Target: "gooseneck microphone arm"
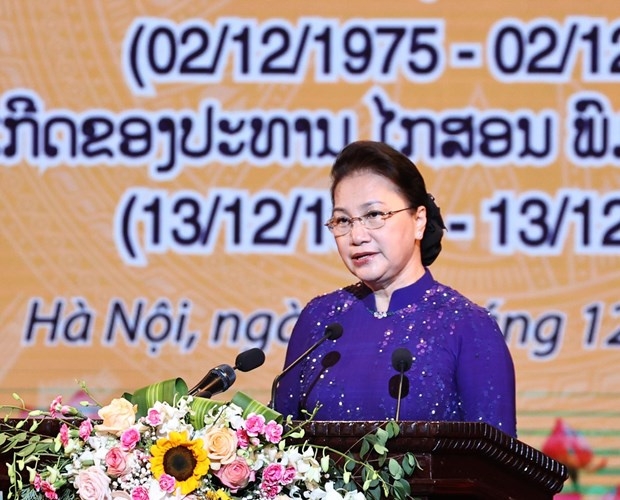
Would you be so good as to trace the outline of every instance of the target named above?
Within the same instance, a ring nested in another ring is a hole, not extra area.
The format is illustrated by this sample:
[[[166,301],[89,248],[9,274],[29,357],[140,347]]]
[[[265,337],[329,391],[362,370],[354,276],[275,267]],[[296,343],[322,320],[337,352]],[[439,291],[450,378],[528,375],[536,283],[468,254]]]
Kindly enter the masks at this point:
[[[338,323],[333,323],[326,326],[324,335],[282,371],[273,381],[271,391],[271,401],[270,399],[269,407],[273,409],[275,404],[275,394],[281,379],[321,344],[327,340],[335,340],[341,337],[343,330],[342,326]]]
[[[404,377],[404,373],[411,368],[413,360],[412,353],[407,349],[402,347],[395,350],[392,355],[392,366],[400,373],[400,377],[398,389],[397,404],[395,417],[395,421],[399,420],[400,407],[402,398],[402,392]]]

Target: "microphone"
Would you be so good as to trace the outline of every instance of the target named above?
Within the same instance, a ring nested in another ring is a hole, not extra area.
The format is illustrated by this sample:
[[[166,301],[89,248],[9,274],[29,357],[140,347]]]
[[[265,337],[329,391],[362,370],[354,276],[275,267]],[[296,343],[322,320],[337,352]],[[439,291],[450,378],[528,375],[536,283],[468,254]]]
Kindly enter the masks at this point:
[[[343,328],[339,323],[332,323],[326,326],[324,335],[316,342],[282,371],[273,381],[271,391],[271,400],[268,406],[273,409],[275,402],[275,394],[280,381],[286,374],[296,366],[308,355],[326,340],[336,340],[342,336]]]
[[[400,407],[402,396],[402,392],[404,377],[404,373],[410,369],[413,362],[413,358],[411,353],[407,348],[401,347],[395,350],[392,355],[392,367],[400,373],[400,377],[398,389],[397,402],[395,421],[399,420]]]
[[[238,355],[235,361],[235,365],[234,369],[238,370],[242,372],[247,372],[259,367],[264,363],[265,359],[265,353],[259,348],[253,348],[243,352]]]
[[[188,394],[200,397],[209,398],[216,394],[226,391],[236,380],[236,375],[235,370],[239,370],[245,372],[252,370],[262,365],[265,360],[265,354],[260,348],[253,348],[238,355],[236,359],[234,368],[227,364],[221,364],[210,370],[201,381],[190,390]]]

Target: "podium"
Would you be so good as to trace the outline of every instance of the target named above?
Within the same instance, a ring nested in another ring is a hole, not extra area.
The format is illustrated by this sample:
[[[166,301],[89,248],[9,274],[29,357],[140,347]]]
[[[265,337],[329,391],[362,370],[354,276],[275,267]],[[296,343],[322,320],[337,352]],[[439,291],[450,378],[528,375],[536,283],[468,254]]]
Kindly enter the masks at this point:
[[[539,451],[485,423],[447,422],[413,422],[400,422],[401,433],[387,444],[390,454],[413,453],[421,466],[410,480],[412,495],[423,500],[430,499],[539,500],[552,499],[561,489],[568,476],[568,471],[565,466]],[[339,451],[355,451],[360,438],[378,428],[383,422],[316,422],[307,423],[305,439],[312,443],[328,446]]]
[[[487,424],[481,423],[450,422],[400,421],[400,435],[387,443],[390,454],[413,453],[421,466],[410,479],[412,495],[423,500],[470,499],[497,500],[548,500],[561,490],[568,476],[567,468],[539,451]],[[311,421],[304,424],[306,431],[303,440],[344,452],[359,449],[361,437],[373,432],[386,422],[335,421]],[[11,457],[0,454],[0,489],[6,496],[10,486],[6,465]],[[39,429],[43,434],[53,436],[58,432],[59,423],[47,421]]]

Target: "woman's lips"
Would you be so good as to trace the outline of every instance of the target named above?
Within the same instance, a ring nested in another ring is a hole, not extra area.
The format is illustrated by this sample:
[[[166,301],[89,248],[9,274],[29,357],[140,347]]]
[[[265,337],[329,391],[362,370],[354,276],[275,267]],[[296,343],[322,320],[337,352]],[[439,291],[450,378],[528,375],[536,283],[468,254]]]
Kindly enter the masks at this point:
[[[368,263],[372,258],[375,254],[376,253],[369,252],[365,252],[363,253],[357,253],[352,255],[352,262],[356,265],[363,265]]]

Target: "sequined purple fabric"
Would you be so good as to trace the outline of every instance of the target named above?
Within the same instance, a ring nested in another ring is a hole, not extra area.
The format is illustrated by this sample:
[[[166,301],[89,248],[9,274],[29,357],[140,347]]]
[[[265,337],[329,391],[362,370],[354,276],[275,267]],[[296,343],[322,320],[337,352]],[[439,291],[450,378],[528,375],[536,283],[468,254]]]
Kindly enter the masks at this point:
[[[501,331],[489,313],[454,290],[437,282],[428,270],[416,283],[394,292],[386,317],[377,318],[374,313],[374,295],[361,283],[313,299],[303,310],[290,339],[285,362],[286,367],[323,336],[328,323],[339,322],[343,327],[343,336],[335,341],[326,341],[283,377],[276,392],[275,408],[282,413],[300,418],[302,409],[313,410],[318,403],[322,405],[316,417],[320,420],[383,420],[396,418],[398,395],[402,386],[399,420],[418,420],[486,422],[512,436],[516,436],[515,379],[513,362]],[[413,357],[413,364],[405,373],[405,380],[401,386],[399,373],[392,365],[392,355],[399,346],[408,349]]]

